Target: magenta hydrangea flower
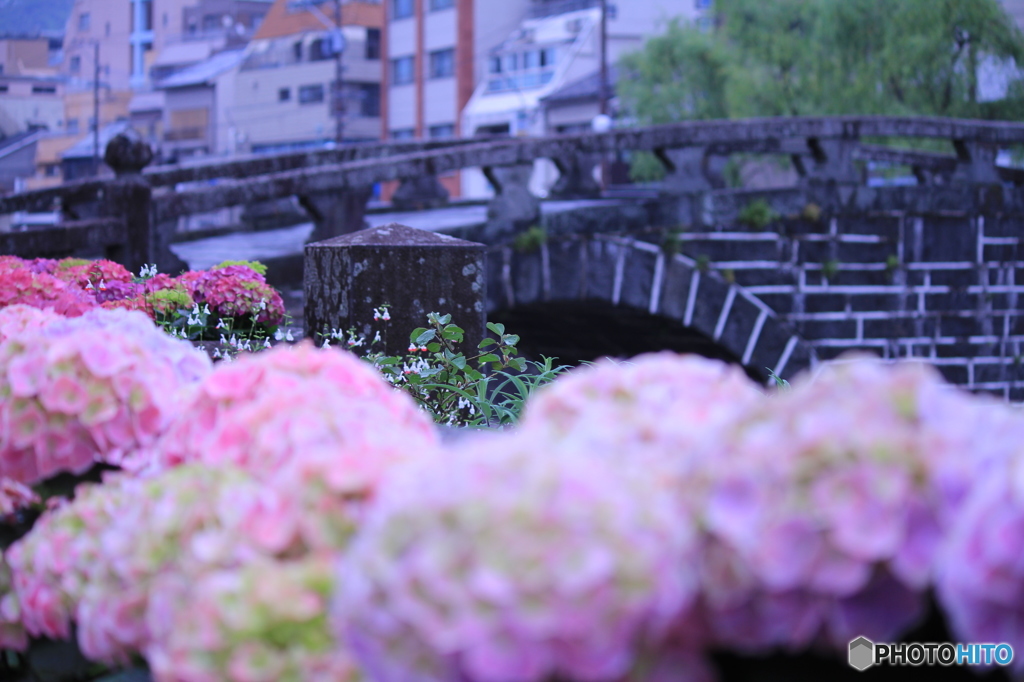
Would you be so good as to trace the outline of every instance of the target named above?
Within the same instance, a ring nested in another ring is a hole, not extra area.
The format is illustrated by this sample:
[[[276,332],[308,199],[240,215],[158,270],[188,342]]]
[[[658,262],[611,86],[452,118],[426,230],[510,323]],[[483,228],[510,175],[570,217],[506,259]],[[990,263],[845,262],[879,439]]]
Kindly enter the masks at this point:
[[[49,309],[59,314],[71,317],[79,316],[97,306],[95,299],[83,290],[45,273],[34,274],[24,266],[6,270],[0,270],[0,308],[18,304],[22,304],[38,308]]]
[[[28,645],[28,635],[24,626],[20,601],[15,593],[11,571],[4,555],[0,552],[0,650],[13,650],[20,651],[26,649]]]
[[[267,284],[264,277],[250,268],[238,265],[233,265],[211,270],[185,273],[177,279],[184,284],[197,303],[209,305],[213,313],[220,317],[233,318],[247,318],[255,316],[257,322],[272,325],[280,324],[284,319],[285,311],[283,301],[276,289]]]
[[[150,444],[166,429],[182,404],[182,390],[204,376],[211,369],[208,357],[187,343],[172,338],[157,329],[146,316],[136,312],[98,309],[77,318],[55,320],[31,333],[18,334],[0,344],[0,422],[5,426],[0,435],[0,475],[31,484],[62,471],[81,473],[97,461],[119,463],[125,455]]]
[[[693,555],[695,533],[685,517],[680,517],[671,491],[646,467],[615,463],[580,452],[552,452],[552,444],[526,433],[469,443],[441,457],[423,458],[394,470],[342,563],[335,606],[338,623],[357,658],[377,682],[444,680],[468,682],[503,682],[558,679],[619,680],[632,669],[645,646],[656,642],[670,623],[691,604],[694,596]]]
[[[818,641],[842,647],[859,634],[883,641],[895,638],[921,614],[932,577],[934,557],[952,511],[953,497],[947,489],[951,458],[962,457],[934,417],[971,404],[973,397],[951,390],[934,371],[919,363],[884,364],[876,360],[857,359],[827,366],[815,377],[794,382],[793,390],[766,401],[739,424],[720,435],[720,444],[708,451],[691,486],[695,509],[706,532],[702,592],[707,627],[716,643],[746,651],[759,651],[777,646],[798,649]]]

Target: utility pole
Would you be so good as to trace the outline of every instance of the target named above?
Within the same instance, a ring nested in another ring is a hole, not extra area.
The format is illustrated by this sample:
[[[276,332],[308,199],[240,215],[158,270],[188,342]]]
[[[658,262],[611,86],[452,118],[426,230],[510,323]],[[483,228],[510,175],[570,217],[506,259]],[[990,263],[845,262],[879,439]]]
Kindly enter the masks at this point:
[[[608,76],[607,43],[607,26],[608,0],[601,0],[600,47],[600,71],[599,100],[600,114],[606,115],[608,106]]]
[[[98,174],[100,166],[100,151],[99,130],[100,126],[99,113],[100,64],[99,60],[100,50],[99,40],[94,43],[94,69],[93,92],[93,112],[94,116],[93,147],[94,174]]]
[[[335,0],[335,14],[336,38],[332,39],[332,47],[335,53],[336,70],[334,87],[335,95],[333,99],[334,113],[336,120],[336,133],[335,140],[338,147],[342,145],[344,134],[345,103],[343,94],[343,54],[345,46],[344,36],[342,28],[342,0]]]

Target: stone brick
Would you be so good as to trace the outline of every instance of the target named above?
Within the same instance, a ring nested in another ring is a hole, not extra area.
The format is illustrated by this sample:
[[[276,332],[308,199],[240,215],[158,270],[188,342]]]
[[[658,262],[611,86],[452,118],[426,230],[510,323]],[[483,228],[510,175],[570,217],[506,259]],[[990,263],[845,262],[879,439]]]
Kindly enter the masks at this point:
[[[832,285],[853,286],[890,286],[891,282],[891,277],[889,273],[883,270],[839,270],[838,274],[829,281]]]
[[[820,264],[837,259],[838,245],[833,242],[827,241],[800,241],[798,262],[805,263],[816,263]]]
[[[975,383],[982,383],[1003,382],[1009,380],[1019,380],[1024,377],[1024,372],[1020,371],[1019,365],[1015,368],[1013,364],[1013,359],[1011,357],[1004,363],[975,362],[974,367],[974,379]]]
[[[652,286],[658,254],[631,248],[628,252],[624,265],[621,292],[620,304],[627,305],[644,310],[648,309],[652,290]]]
[[[795,285],[797,279],[794,273],[777,268],[735,269],[732,271],[736,284],[746,287],[757,286],[765,286],[785,284]]]
[[[904,337],[916,335],[917,328],[916,321],[910,318],[891,318],[889,319],[868,319],[864,321],[864,338],[874,338],[897,339]],[[934,320],[928,320],[929,324],[934,328]]]
[[[905,253],[908,258],[914,258],[919,251],[915,247],[919,247],[920,261],[952,261],[965,260],[965,254],[974,254],[976,249],[977,227],[976,222],[966,216],[926,215],[922,217],[921,243],[915,244],[915,231],[909,221],[905,233],[906,240]]]
[[[742,296],[736,294],[719,342],[737,355],[742,357],[761,310],[754,304]]]
[[[936,344],[936,356],[942,358],[965,358],[977,356],[978,346],[967,342],[966,339],[958,339],[956,342],[947,344]]]
[[[520,253],[514,252],[511,264],[511,273],[517,306],[531,303],[543,300],[543,296],[541,259],[538,252]]]
[[[885,311],[915,309],[917,305],[916,296],[905,294],[889,294],[881,293],[875,294],[870,293],[866,294],[850,294],[848,298],[851,310],[858,312],[869,311]]]
[[[986,244],[983,248],[983,260],[987,262],[1010,262],[1019,260],[1021,251],[1019,244],[998,245],[990,244]]]
[[[795,328],[800,335],[809,341],[821,339],[837,339],[842,338],[855,339],[857,334],[857,324],[854,319],[846,320],[807,320],[794,323]]]
[[[804,293],[804,311],[808,313],[833,312],[844,310],[847,302],[847,296],[842,294],[820,293]]]
[[[690,326],[708,336],[712,336],[727,295],[728,286],[721,282],[717,281],[706,275],[702,275],[700,284],[695,301],[693,317]]]
[[[562,299],[574,299],[582,297],[583,273],[581,258],[582,242],[578,240],[557,240],[547,243],[551,275],[551,296],[553,300]]]
[[[991,237],[1020,237],[1024,232],[1024,215],[1012,213],[995,216],[985,216],[984,235]]]
[[[680,242],[680,251],[694,259],[704,254],[711,263],[727,261],[752,261],[771,260],[777,257],[777,249],[775,243],[767,241],[735,240],[688,240]]]
[[[791,313],[794,305],[793,296],[789,294],[760,294],[756,296],[774,312],[780,315],[785,315]]]
[[[960,269],[950,269],[934,270],[930,271],[930,281],[933,286],[940,286],[963,287],[974,285],[978,283],[978,272],[975,267]]]
[[[840,242],[837,244],[836,259],[841,263],[886,263],[889,257],[897,254],[896,245],[891,243],[858,243]]]
[[[659,313],[676,320],[682,320],[685,314],[688,296],[694,270],[670,258],[666,263],[665,272],[659,306]]]
[[[965,337],[980,335],[982,332],[981,320],[976,316],[966,317],[951,315],[942,315],[939,319],[939,332],[941,336]]]
[[[968,370],[966,366],[962,365],[939,365],[935,367],[949,383],[960,385],[966,384],[968,380]]]
[[[601,240],[589,240],[585,247],[587,256],[586,275],[586,297],[611,301],[612,297],[616,259],[620,251],[626,247],[616,243],[611,243]]]
[[[899,235],[899,225],[901,220],[898,216],[870,215],[862,216],[844,216],[838,222],[838,233],[843,234],[877,235],[890,242],[895,243]]]

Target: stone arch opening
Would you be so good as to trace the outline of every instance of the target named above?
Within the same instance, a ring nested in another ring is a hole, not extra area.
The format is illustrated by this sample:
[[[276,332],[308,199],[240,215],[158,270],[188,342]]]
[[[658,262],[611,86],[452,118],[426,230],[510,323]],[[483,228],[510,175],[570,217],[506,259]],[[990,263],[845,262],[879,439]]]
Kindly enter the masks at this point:
[[[816,363],[814,351],[802,338],[780,322],[774,312],[759,299],[716,274],[702,271],[693,260],[680,254],[670,254],[651,243],[609,235],[573,236],[541,244],[528,252],[502,246],[488,254],[488,316],[524,337],[523,352],[582,360],[608,355],[621,356],[662,349],[688,351],[740,364],[754,379],[767,380],[768,367],[786,379]],[[537,341],[526,340],[532,334]]]

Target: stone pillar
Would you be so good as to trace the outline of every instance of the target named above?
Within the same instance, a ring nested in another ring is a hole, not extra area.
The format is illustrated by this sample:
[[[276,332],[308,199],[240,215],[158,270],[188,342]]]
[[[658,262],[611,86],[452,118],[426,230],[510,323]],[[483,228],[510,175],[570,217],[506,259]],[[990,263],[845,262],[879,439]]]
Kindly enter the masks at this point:
[[[666,173],[662,186],[662,196],[675,205],[670,211],[669,219],[681,225],[700,225],[704,218],[703,213],[704,195],[715,188],[707,173],[708,154],[704,147],[690,147],[679,149],[657,149],[655,155],[665,168]]]
[[[373,192],[372,186],[356,186],[337,191],[306,195],[298,197],[299,202],[312,216],[315,226],[309,239],[309,243],[321,241],[361,230],[366,226],[365,221],[366,205]]]
[[[559,158],[551,158],[553,162],[559,170],[560,176],[549,192],[549,198],[565,200],[599,198],[602,193],[600,185],[596,182],[593,176],[593,169],[600,161],[595,155],[583,154],[570,154]]]
[[[427,326],[426,315],[432,312],[452,314],[452,322],[465,330],[464,353],[471,358],[485,333],[485,246],[444,235],[392,223],[305,246],[304,270],[305,318],[306,336],[313,338],[322,330],[355,328],[362,334],[373,337],[373,309],[383,304],[391,305],[385,353],[405,354],[412,329]]]
[[[436,175],[431,174],[403,180],[391,199],[394,210],[399,211],[414,211],[440,207],[446,205],[449,199],[449,192],[440,182]]]
[[[533,171],[533,164],[519,164],[510,166],[483,167],[483,172],[494,189],[495,195],[489,204],[487,210],[488,223],[486,230],[488,240],[500,241],[541,222],[540,200],[530,192],[529,184]]]
[[[171,224],[160,225],[156,223],[152,208],[152,188],[142,174],[142,170],[152,161],[154,156],[152,148],[134,129],[130,128],[110,140],[105,150],[104,161],[115,173],[115,179],[106,184],[101,207],[101,216],[121,219],[124,223],[127,237],[124,252],[118,255],[126,268],[137,274],[143,265],[155,263],[160,271],[175,274],[188,266],[170,251],[175,225]]]

